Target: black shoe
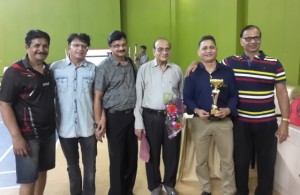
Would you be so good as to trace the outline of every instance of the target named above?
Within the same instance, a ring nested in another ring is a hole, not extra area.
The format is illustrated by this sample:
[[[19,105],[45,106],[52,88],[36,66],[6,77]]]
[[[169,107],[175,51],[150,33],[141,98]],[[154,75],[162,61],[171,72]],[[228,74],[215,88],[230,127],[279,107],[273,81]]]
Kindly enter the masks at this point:
[[[160,184],[159,186],[151,191],[151,195],[160,195],[162,188],[162,187]]]
[[[202,195],[211,195],[211,193],[203,191],[201,194]]]
[[[178,195],[175,189],[167,186],[165,184],[164,187],[168,195]]]

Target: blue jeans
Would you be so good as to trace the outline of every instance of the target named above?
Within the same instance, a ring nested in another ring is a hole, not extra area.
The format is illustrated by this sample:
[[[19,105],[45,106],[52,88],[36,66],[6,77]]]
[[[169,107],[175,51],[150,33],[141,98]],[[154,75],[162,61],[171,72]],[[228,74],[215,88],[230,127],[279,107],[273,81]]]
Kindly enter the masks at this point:
[[[46,171],[51,169],[55,167],[55,133],[47,138],[38,140],[27,140],[27,142],[30,148],[30,155],[26,157],[15,155],[16,165],[17,183],[21,184],[25,184],[32,183],[36,181],[38,177],[38,173],[42,171]]]
[[[95,180],[96,164],[97,146],[97,142],[94,135],[89,137],[65,138],[59,137],[62,149],[65,157],[67,161],[68,171],[70,186],[70,195],[95,195]],[[84,170],[83,175],[83,188],[82,185],[82,178],[79,163],[79,153],[78,142],[80,145],[82,157],[82,161]]]

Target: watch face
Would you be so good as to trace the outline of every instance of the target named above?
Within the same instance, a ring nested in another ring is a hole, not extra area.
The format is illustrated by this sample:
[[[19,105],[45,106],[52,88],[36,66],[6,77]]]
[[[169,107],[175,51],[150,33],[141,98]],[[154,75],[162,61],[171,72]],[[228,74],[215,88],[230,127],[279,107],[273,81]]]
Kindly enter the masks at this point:
[[[96,123],[94,123],[94,128],[97,128],[98,126],[98,124]]]

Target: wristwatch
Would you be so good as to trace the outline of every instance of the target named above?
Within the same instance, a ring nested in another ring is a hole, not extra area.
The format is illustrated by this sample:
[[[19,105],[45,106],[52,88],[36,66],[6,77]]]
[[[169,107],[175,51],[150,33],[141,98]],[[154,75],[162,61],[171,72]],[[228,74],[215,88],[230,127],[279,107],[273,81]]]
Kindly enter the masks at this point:
[[[96,123],[94,123],[94,127],[95,129],[98,128],[98,124]]]
[[[197,114],[196,110],[199,108],[195,108],[194,110],[194,114]]]

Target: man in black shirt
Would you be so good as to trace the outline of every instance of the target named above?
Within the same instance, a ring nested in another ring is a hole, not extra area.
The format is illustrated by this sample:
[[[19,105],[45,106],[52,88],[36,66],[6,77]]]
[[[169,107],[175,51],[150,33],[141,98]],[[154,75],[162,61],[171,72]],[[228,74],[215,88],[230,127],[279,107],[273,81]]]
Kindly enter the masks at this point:
[[[11,65],[6,71],[2,81],[0,95],[0,109],[3,120],[10,133],[16,160],[16,167],[17,181],[20,185],[19,194],[25,195],[38,194],[43,194],[46,182],[46,178],[47,170],[51,169],[55,167],[55,121],[54,98],[54,87],[52,78],[48,66],[44,61],[48,55],[50,42],[50,38],[47,33],[40,30],[30,30],[25,37],[25,45],[27,53],[23,59]]]

